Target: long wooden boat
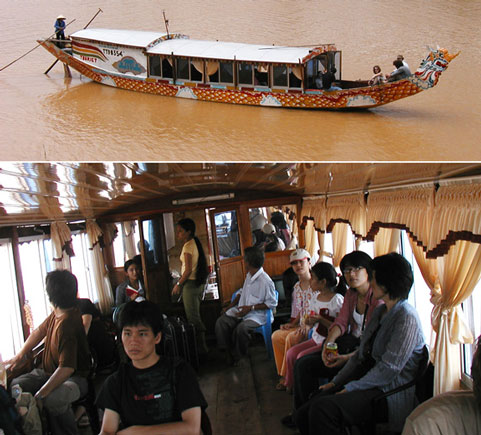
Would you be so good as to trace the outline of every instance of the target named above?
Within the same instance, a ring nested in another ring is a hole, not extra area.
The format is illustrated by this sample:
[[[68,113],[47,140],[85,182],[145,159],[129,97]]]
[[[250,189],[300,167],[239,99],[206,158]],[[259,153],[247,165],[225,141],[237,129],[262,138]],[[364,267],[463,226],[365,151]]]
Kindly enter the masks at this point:
[[[457,54],[452,55],[445,49],[432,49],[422,61],[417,71],[406,79],[373,86],[369,86],[367,81],[351,81],[342,79],[342,53],[332,44],[293,47],[261,45],[189,39],[187,35],[144,31],[101,29],[85,29],[73,33],[65,44],[52,39],[37,41],[60,61],[94,81],[115,87],[166,96],[172,96],[197,100],[263,106],[314,109],[337,109],[370,108],[386,104],[418,93],[435,86],[441,74]],[[319,71],[335,69],[336,84],[341,90],[328,91],[315,88],[315,80]]]

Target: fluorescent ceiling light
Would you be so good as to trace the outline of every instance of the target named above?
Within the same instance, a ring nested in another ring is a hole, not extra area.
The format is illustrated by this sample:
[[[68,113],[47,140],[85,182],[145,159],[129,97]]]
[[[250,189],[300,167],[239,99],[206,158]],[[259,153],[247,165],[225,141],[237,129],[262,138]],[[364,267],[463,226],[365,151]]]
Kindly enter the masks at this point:
[[[205,202],[218,200],[229,199],[234,198],[234,193],[229,193],[227,194],[223,194],[215,195],[200,197],[182,199],[176,200],[172,200],[172,204],[175,205],[180,205],[196,203],[201,202]]]

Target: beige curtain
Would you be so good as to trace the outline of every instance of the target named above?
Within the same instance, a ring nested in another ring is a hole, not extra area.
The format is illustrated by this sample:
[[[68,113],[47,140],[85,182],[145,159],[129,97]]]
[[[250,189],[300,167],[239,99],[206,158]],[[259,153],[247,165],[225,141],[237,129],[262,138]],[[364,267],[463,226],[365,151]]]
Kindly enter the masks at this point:
[[[87,233],[90,246],[90,250],[92,257],[92,264],[94,265],[93,276],[99,298],[99,304],[101,312],[105,314],[109,314],[113,303],[113,296],[110,282],[100,246],[98,242],[102,232],[100,228],[94,220],[87,220],[86,225]]]
[[[314,264],[317,260],[318,256],[317,252],[318,248],[316,231],[314,227],[314,223],[312,220],[308,220],[305,229],[305,245],[306,243],[305,249],[310,253],[311,257],[311,264]]]
[[[52,243],[53,256],[54,266],[55,269],[61,269],[71,270],[70,258],[65,251],[67,246],[71,244],[72,238],[71,232],[66,222],[53,222],[50,226],[50,236]],[[69,249],[71,252],[71,245]]]
[[[196,60],[191,60],[192,65],[193,65],[198,72],[202,74],[203,77],[204,71],[204,61]]]
[[[432,221],[436,225],[432,225],[429,238],[426,243],[429,250],[439,247],[448,236],[450,231],[455,232],[468,231],[471,233],[481,235],[481,214],[479,210],[481,202],[481,184],[464,184],[460,185],[441,186],[436,193],[434,211]]]
[[[431,290],[433,307],[431,321],[434,335],[431,339],[431,360],[435,367],[434,394],[438,394],[452,390],[459,389],[459,377],[461,372],[460,351],[460,344],[473,342],[473,337],[468,327],[464,321],[464,316],[460,304],[469,297],[481,276],[481,245],[459,240],[449,251],[447,255],[434,259],[427,259],[423,249],[410,239],[410,243],[417,263],[425,281]]]
[[[125,254],[127,258],[123,258],[124,262],[129,259],[131,259],[136,255],[136,251],[134,235],[136,223],[135,221],[126,221],[122,223],[123,231],[123,241],[125,250]]]
[[[320,230],[325,231],[327,226],[327,218],[326,211],[327,213],[326,204],[326,198],[318,198],[314,199],[304,200],[302,205],[301,218],[310,217],[314,219],[315,227]]]
[[[460,344],[473,343],[473,337],[469,328],[464,321],[464,316],[460,304],[470,296],[481,276],[481,245],[465,241],[459,241],[451,247],[447,255],[436,259],[438,274],[439,284],[434,286],[432,300],[434,304],[432,315],[432,325],[436,335],[436,341],[434,349],[435,380],[434,387],[435,394],[459,388],[459,376],[461,372],[460,359]]]
[[[400,239],[400,229],[380,228],[378,233],[375,237],[374,244],[374,256],[378,256],[386,254],[392,252],[398,252]]]
[[[302,74],[303,76],[303,67],[301,66],[293,66],[295,67],[291,67],[291,69],[294,75],[297,79],[301,80],[303,79]]]
[[[219,62],[217,61],[207,61],[206,64],[206,70],[208,75],[211,75],[217,72],[219,68]]]
[[[363,236],[366,236],[367,232],[366,227],[366,206],[363,192],[351,195],[346,195],[335,197],[329,197],[327,201],[327,221],[328,225],[332,220],[341,218],[348,221],[351,225],[352,231],[356,234]]]
[[[349,225],[344,223],[336,223],[332,231],[333,247],[333,266],[337,268],[340,266],[340,262],[343,257],[347,252],[347,241],[348,235],[350,231]]]
[[[434,195],[435,191],[433,186],[424,187],[408,188],[398,191],[388,191],[370,192],[367,203],[366,226],[370,235],[374,235],[377,221],[387,224],[403,224],[417,239],[426,243],[429,237],[433,220]]]

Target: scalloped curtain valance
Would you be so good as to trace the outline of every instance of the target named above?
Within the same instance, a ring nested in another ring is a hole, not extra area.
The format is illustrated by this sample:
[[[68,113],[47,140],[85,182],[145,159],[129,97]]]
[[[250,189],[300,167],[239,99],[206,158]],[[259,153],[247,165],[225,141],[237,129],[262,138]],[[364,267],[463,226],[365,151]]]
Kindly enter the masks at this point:
[[[435,258],[445,255],[458,239],[481,244],[481,184],[473,183],[460,185],[441,186],[436,192],[435,186],[411,188],[395,191],[370,192],[366,202],[362,193],[338,197],[309,199],[303,202],[301,217],[305,225],[306,219],[313,219],[316,230],[324,232],[331,232],[337,222],[349,223],[353,233],[365,240],[375,240],[380,228],[392,228],[405,229],[413,240],[426,252],[427,258]]]

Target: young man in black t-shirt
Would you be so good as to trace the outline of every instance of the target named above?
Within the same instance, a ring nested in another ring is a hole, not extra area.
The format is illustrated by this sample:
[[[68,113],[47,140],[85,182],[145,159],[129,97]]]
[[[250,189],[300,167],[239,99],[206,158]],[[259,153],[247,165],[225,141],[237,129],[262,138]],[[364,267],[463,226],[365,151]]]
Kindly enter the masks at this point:
[[[201,410],[206,408],[207,404],[200,389],[196,376],[192,368],[182,360],[171,360],[158,355],[156,351],[156,344],[160,343],[163,320],[157,305],[148,301],[130,302],[125,305],[120,318],[123,346],[131,362],[121,365],[118,371],[109,377],[104,384],[97,400],[99,407],[105,410],[102,425],[101,434],[150,434],[160,432],[164,434],[181,434],[200,433],[201,417]]]

